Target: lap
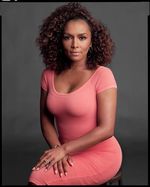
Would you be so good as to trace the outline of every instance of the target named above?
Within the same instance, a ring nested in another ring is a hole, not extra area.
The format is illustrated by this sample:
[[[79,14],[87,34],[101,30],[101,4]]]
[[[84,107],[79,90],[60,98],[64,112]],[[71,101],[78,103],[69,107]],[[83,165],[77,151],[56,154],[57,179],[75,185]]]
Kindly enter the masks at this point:
[[[67,176],[63,175],[64,176],[60,177],[59,174],[54,174],[53,167],[51,168],[47,171],[45,171],[45,167],[37,171],[32,171],[30,177],[29,176],[29,181],[34,183],[38,185],[79,185],[102,184],[104,183],[114,176],[118,170],[119,169],[121,160],[120,161],[116,159],[116,155],[114,155],[118,153],[101,152],[100,154],[96,154],[91,152],[83,152],[83,153],[72,155],[73,163],[74,163],[72,167],[68,166],[68,172]]]

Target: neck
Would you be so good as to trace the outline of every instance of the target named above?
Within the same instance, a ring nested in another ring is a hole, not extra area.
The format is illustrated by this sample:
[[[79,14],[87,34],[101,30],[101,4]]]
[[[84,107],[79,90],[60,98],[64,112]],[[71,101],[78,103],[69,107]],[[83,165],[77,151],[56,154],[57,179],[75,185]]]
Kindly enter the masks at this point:
[[[71,69],[74,70],[83,70],[87,69],[86,64],[86,62],[79,61],[81,62],[72,62]]]

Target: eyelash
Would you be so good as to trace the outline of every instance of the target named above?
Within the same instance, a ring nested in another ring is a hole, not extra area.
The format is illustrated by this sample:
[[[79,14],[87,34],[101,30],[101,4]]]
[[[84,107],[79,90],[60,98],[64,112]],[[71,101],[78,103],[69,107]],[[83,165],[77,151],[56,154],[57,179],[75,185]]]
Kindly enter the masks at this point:
[[[64,41],[65,40],[68,40],[72,37],[68,36],[63,36]],[[80,40],[86,40],[86,37],[84,36],[79,37]]]
[[[87,37],[84,36],[80,37],[81,40],[85,40],[86,38]],[[81,39],[81,38],[82,38],[83,39]]]

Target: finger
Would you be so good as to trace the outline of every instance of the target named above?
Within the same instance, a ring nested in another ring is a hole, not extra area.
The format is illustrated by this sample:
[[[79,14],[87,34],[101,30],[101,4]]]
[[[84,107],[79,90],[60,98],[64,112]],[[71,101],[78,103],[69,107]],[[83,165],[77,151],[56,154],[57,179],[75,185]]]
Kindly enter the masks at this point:
[[[56,162],[53,166],[54,174],[57,174],[58,172],[57,164]],[[48,167],[48,169],[49,169],[49,168]]]
[[[49,163],[49,159],[46,159],[46,158],[38,162],[36,166],[35,165],[35,170],[38,170],[42,168],[48,164]]]
[[[50,169],[56,162],[54,158],[50,160],[49,163],[48,169]]]
[[[69,156],[68,155],[67,161],[70,166],[73,166],[73,161],[71,157]]]
[[[49,163],[48,162],[45,166],[45,171],[48,171],[50,169],[49,165],[51,164]]]
[[[57,162],[58,172],[60,176],[61,177],[62,177],[63,173],[62,161],[60,160]]]
[[[44,167],[46,167],[47,163],[45,162],[43,162],[41,163],[36,166],[36,170],[38,170]]]
[[[47,162],[47,159],[49,159],[50,155],[46,155],[49,151],[48,150],[46,151],[45,152],[42,156],[43,157],[40,157],[39,161],[37,163],[32,169],[33,170],[37,169],[43,162]],[[49,161],[48,160],[48,162],[49,162]]]
[[[47,163],[45,167],[46,167],[46,170],[49,170],[52,166],[54,170],[54,174],[58,174],[56,173],[58,172],[56,166],[58,165],[54,166],[56,163],[55,164],[54,160],[50,161],[49,163]]]
[[[32,170],[36,170],[38,167],[42,162],[42,160],[39,160],[34,166],[32,169]]]
[[[48,154],[50,150],[46,150],[42,156],[41,156],[39,160],[41,160],[45,157],[47,157],[47,153]]]
[[[41,163],[41,161],[37,163],[32,169],[33,170],[39,170],[39,167]]]
[[[64,174],[66,177],[67,173],[67,164],[68,166],[67,159],[65,157],[62,161],[62,165]]]
[[[39,160],[39,164],[43,163],[44,161],[46,165],[47,164],[52,160],[52,156],[49,154],[44,157],[42,158],[44,159]]]

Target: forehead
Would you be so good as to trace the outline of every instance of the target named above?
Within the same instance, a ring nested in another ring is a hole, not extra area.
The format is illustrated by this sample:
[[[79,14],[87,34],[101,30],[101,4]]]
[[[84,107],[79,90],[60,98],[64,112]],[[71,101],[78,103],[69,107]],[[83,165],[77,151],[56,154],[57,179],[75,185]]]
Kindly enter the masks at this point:
[[[77,33],[75,32],[79,33],[84,33],[82,32],[87,33],[91,32],[90,29],[90,27],[86,21],[81,19],[77,19],[75,20],[71,20],[66,23],[64,30],[64,32],[71,33]]]

